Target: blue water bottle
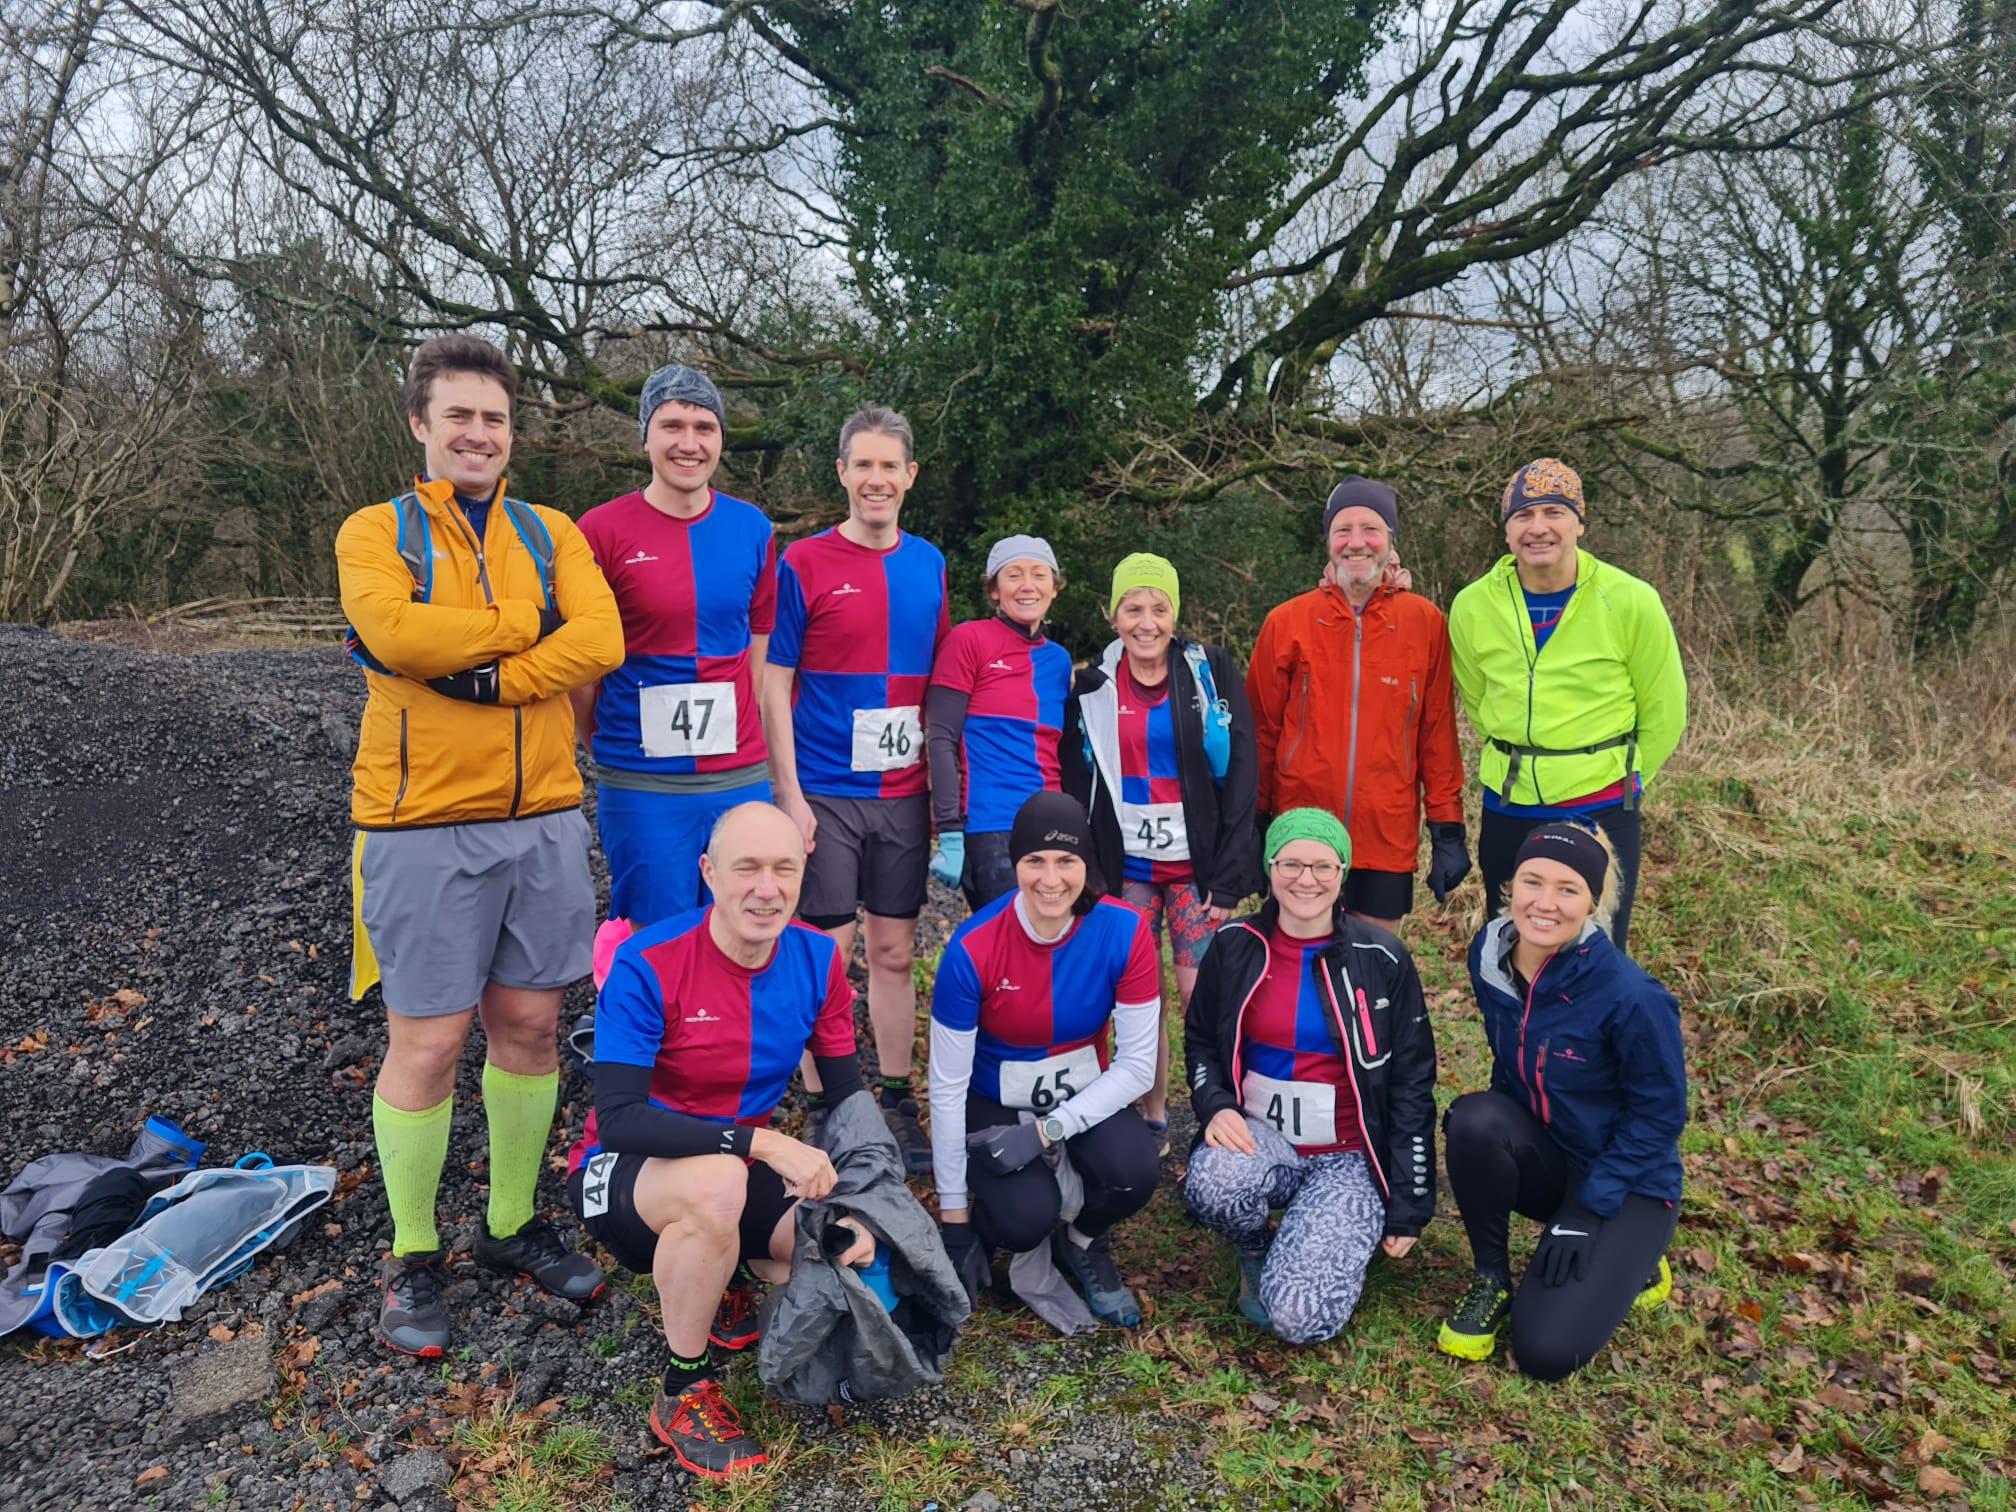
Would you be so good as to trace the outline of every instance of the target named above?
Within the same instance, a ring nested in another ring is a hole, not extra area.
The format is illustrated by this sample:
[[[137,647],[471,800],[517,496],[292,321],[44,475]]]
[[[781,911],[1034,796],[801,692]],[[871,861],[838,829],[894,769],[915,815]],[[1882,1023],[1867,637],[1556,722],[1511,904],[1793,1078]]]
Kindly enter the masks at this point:
[[[893,1312],[897,1305],[898,1299],[891,1283],[889,1261],[882,1246],[878,1244],[874,1257],[865,1266],[859,1267],[863,1281],[886,1309]]]

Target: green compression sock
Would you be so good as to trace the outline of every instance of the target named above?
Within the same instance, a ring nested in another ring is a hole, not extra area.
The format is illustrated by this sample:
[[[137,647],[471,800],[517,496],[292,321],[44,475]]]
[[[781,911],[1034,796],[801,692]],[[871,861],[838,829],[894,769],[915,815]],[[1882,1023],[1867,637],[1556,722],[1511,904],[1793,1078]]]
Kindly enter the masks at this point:
[[[436,1197],[447,1154],[454,1101],[453,1094],[432,1108],[416,1111],[398,1109],[374,1093],[373,1116],[375,1141],[388,1203],[394,1223],[393,1254],[398,1255],[435,1251],[441,1246],[435,1223]]]
[[[533,1217],[535,1188],[555,1115],[559,1080],[557,1070],[533,1077],[512,1073],[486,1061],[481,1078],[489,1140],[489,1193],[487,1217],[490,1234],[501,1239],[516,1233]]]

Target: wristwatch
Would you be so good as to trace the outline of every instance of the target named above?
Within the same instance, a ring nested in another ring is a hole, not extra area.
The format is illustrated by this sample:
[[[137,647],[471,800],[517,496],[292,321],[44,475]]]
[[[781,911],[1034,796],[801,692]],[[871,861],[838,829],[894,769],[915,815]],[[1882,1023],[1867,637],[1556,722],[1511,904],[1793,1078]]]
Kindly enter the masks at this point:
[[[1047,1145],[1060,1144],[1066,1137],[1066,1130],[1061,1118],[1054,1115],[1047,1115],[1038,1121],[1039,1132]]]

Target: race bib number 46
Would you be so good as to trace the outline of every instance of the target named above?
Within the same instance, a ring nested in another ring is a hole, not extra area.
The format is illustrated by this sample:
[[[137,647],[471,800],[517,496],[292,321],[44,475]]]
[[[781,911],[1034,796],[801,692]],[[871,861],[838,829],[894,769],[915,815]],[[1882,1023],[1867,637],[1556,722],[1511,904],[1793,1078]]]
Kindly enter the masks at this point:
[[[645,687],[639,691],[640,734],[645,755],[656,758],[687,758],[731,755],[737,750],[738,693],[733,683],[700,683]]]
[[[1336,1089],[1332,1084],[1270,1078],[1250,1070],[1242,1076],[1243,1106],[1249,1115],[1272,1124],[1295,1146],[1320,1146],[1336,1144]]]
[[[853,715],[851,770],[859,772],[883,772],[913,767],[923,758],[923,737],[920,705],[856,710]]]
[[[1095,1047],[1086,1045],[1063,1053],[1034,1061],[1003,1061],[1000,1067],[1000,1102],[1011,1108],[1044,1112],[1085,1090],[1101,1072]]]

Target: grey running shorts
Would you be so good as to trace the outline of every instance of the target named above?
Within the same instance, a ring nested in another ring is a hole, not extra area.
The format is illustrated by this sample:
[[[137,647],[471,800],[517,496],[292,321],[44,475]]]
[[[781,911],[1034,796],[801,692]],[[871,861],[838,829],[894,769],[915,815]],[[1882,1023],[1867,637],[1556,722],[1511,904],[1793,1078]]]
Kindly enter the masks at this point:
[[[931,832],[929,795],[864,799],[808,794],[806,798],[817,820],[814,849],[809,856],[799,908],[800,919],[818,928],[832,928],[855,920],[857,906],[874,915],[898,919],[917,918],[925,901]]]

